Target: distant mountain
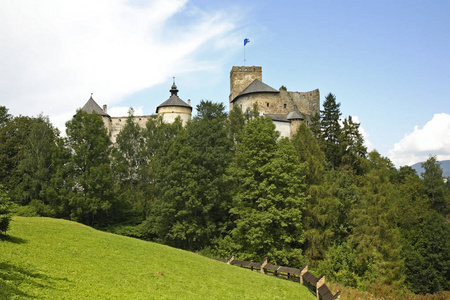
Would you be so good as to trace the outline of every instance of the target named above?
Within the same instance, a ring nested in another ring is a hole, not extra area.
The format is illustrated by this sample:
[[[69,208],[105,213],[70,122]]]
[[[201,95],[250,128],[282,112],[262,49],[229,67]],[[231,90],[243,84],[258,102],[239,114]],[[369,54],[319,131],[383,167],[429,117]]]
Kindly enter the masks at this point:
[[[450,160],[446,160],[444,161],[440,161],[441,167],[443,171],[443,177],[448,178],[446,177],[450,177]],[[411,166],[412,168],[416,170],[417,174],[420,176],[424,171],[425,170],[421,167],[422,161]]]

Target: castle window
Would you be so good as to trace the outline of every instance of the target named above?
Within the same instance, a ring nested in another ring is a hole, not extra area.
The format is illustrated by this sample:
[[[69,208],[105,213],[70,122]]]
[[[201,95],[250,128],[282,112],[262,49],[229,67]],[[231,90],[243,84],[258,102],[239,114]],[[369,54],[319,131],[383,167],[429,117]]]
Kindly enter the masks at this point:
[[[287,106],[285,103],[284,106],[285,110]]]
[[[246,71],[249,69],[245,68],[245,72]]]
[[[267,107],[269,107],[269,103],[265,103],[267,104]]]

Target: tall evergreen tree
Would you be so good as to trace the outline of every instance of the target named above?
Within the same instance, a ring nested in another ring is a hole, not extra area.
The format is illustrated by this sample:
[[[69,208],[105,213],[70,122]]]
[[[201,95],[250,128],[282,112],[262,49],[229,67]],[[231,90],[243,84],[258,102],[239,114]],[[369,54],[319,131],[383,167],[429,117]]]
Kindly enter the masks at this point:
[[[450,201],[450,197],[447,190],[445,188],[445,184],[443,178],[443,172],[440,166],[440,163],[437,161],[435,156],[432,156],[425,162],[421,164],[425,171],[421,174],[423,178],[424,186],[426,192],[431,202],[431,206],[438,212],[444,214],[448,213]]]
[[[394,203],[395,218],[402,235],[402,255],[405,259],[405,273],[406,277],[405,284],[407,288],[416,293],[433,293],[444,290],[450,289],[450,249],[450,225],[444,218],[431,208],[431,202],[424,190],[423,182],[411,167],[402,167],[398,174],[398,179],[395,186],[396,195],[392,200]]]
[[[339,141],[342,158],[342,166],[346,169],[353,170],[356,174],[360,175],[364,172],[367,152],[367,148],[364,146],[364,140],[359,130],[360,124],[353,122],[352,116],[349,116],[348,119],[344,119],[340,137],[339,136]]]
[[[339,123],[339,119],[341,115],[340,108],[340,103],[336,103],[336,96],[330,93],[326,97],[323,106],[323,111],[320,111],[321,121],[321,137],[324,143],[324,150],[326,158],[330,165],[331,169],[335,169],[340,165],[341,161],[341,155],[339,149],[339,139],[341,132],[341,128]]]
[[[401,255],[401,247],[400,232],[395,219],[395,210],[392,209],[393,205],[392,200],[394,192],[394,188],[391,183],[393,167],[391,162],[386,158],[381,157],[377,152],[374,151],[369,154],[370,166],[370,170],[365,176],[362,182],[361,191],[361,200],[360,204],[356,205],[352,211],[354,228],[350,238],[352,244],[356,246],[358,264],[360,265],[360,275],[369,282],[379,281],[386,284],[401,285],[404,280],[404,261]]]

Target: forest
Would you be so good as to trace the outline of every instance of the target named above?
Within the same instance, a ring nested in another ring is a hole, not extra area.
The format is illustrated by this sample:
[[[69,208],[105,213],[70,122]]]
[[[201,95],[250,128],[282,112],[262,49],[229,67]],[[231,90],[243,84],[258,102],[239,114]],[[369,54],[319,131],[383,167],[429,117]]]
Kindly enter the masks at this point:
[[[449,182],[444,182],[439,162],[432,156],[423,164],[424,172],[418,175],[409,165],[396,169],[389,159],[374,151],[368,152],[358,125],[351,117],[341,118],[340,105],[332,93],[326,96],[320,115],[315,116],[308,126],[303,122],[292,139],[280,138],[271,119],[261,116],[256,108],[243,112],[237,106],[228,114],[223,104],[202,100],[198,106],[196,115],[184,128],[180,120],[168,125],[155,116],[142,128],[133,122],[131,108],[125,126],[113,145],[100,116],[79,111],[67,122],[64,136],[46,117],[11,116],[6,107],[0,106],[0,231],[7,232],[9,214],[25,216],[43,216],[73,220],[99,229],[200,253],[212,257],[227,257],[231,254],[242,260],[260,261],[266,257],[274,264],[300,267],[306,262],[332,281],[364,290],[376,283],[405,289],[420,294],[450,290],[450,263]]]

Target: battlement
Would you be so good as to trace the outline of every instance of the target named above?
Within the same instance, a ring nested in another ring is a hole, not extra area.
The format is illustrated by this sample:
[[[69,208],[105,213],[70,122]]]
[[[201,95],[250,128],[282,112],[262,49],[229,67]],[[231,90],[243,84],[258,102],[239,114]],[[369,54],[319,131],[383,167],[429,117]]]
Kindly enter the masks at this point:
[[[247,87],[256,79],[262,81],[262,66],[233,66],[230,72],[230,97],[229,99],[230,103]]]

